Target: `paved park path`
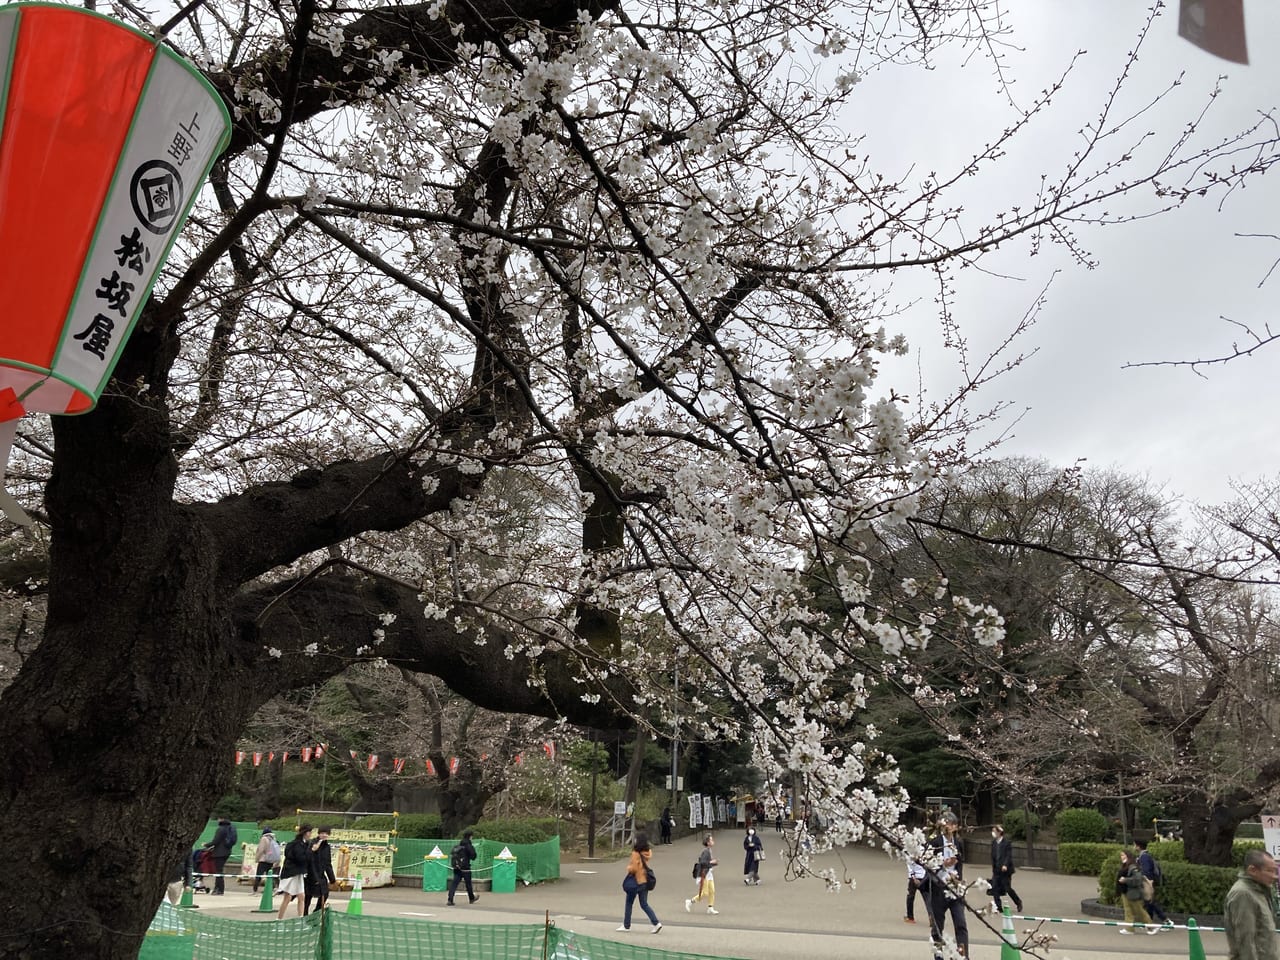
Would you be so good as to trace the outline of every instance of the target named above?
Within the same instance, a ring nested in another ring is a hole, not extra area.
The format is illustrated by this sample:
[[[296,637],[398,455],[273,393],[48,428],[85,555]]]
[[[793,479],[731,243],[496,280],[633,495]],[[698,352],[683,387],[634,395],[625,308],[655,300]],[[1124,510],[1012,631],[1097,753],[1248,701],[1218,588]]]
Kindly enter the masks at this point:
[[[541,923],[548,912],[557,925],[586,934],[654,947],[751,960],[929,960],[928,926],[922,901],[916,900],[917,925],[904,924],[905,867],[880,851],[855,847],[821,857],[818,866],[830,866],[855,880],[852,888],[828,894],[819,880],[784,880],[781,836],[768,829],[761,833],[768,856],[761,869],[762,885],[747,887],[742,884],[741,832],[717,831],[717,916],[710,916],[696,904],[691,914],[682,905],[697,887],[689,873],[701,846],[693,837],[655,848],[652,863],[659,880],[649,899],[665,928],[654,936],[637,904],[631,933],[615,932],[622,918],[625,859],[606,861],[564,860],[559,881],[518,888],[514,894],[481,893],[480,901],[469,906],[460,892],[457,907],[446,907],[444,894],[399,887],[364,890],[364,914],[475,924]],[[1114,926],[1054,924],[1045,928],[1057,936],[1051,958],[1141,957],[1145,960],[1186,960],[1189,954],[1186,931],[1165,932],[1155,936],[1121,936]],[[1026,869],[1017,871],[1015,884],[1029,916],[1089,919],[1080,912],[1080,900],[1098,895],[1096,879]],[[196,904],[218,915],[269,922],[271,916],[249,912],[260,902],[247,885],[228,884],[226,897],[197,896]],[[999,918],[990,917],[994,931],[969,915],[972,960],[1000,960]],[[1208,958],[1227,956],[1224,935],[1207,931],[1201,935]],[[972,864],[968,876],[986,876],[988,864]],[[346,893],[335,894],[332,909],[346,910]],[[1036,925],[1031,921],[1014,921],[1018,933]],[[986,901],[973,891],[969,902],[977,907]]]

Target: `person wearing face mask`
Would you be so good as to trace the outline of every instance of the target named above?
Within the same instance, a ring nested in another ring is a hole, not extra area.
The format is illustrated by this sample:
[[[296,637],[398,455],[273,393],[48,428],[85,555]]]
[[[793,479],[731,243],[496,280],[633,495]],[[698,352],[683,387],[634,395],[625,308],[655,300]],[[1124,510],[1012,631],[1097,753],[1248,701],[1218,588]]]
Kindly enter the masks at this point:
[[[1016,910],[1019,914],[1023,914],[1023,902],[1011,885],[1011,878],[1015,871],[1013,856],[1012,842],[1004,836],[1004,828],[998,824],[992,827],[991,835],[992,839],[991,850],[992,875],[990,883],[990,892],[997,912],[1003,912],[1002,896],[1007,895],[1013,900]]]
[[[754,828],[748,827],[744,838],[743,845],[745,853],[744,868],[744,885],[759,885],[760,881],[758,873],[760,860],[764,857],[763,845],[761,839]]]

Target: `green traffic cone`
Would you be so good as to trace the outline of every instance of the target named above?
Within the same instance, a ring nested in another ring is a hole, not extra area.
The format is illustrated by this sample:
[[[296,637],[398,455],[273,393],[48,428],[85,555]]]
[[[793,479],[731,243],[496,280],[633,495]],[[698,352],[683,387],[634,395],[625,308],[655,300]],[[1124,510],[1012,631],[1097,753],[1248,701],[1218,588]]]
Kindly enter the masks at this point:
[[[1017,946],[1017,938],[1014,929],[1010,909],[1005,906],[1002,912],[1003,916],[1002,925],[1002,939],[1000,960],[1020,960],[1020,951]]]
[[[1197,923],[1194,918],[1188,917],[1187,923],[1189,946],[1189,960],[1206,960],[1206,956]]]
[[[276,912],[273,905],[274,893],[273,884],[274,872],[269,870],[265,875],[263,891],[259,906],[251,912],[258,913],[272,913]]]
[[[349,898],[347,906],[347,915],[354,916],[363,916],[362,879],[361,874],[357,873],[352,891]]]

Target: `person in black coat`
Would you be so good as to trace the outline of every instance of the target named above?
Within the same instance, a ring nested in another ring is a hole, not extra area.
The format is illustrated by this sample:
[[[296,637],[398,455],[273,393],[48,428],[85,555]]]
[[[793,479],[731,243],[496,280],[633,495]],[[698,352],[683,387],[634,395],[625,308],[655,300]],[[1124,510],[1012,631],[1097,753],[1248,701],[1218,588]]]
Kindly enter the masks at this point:
[[[670,807],[665,807],[662,812],[660,819],[660,842],[663,844],[672,844],[672,829],[675,822],[671,812]]]
[[[313,828],[310,824],[302,824],[294,839],[285,845],[283,853],[283,865],[280,876],[280,891],[283,895],[277,918],[283,921],[289,902],[297,900],[297,913],[300,917],[303,911],[306,880],[311,868],[311,832]]]
[[[451,864],[453,875],[448,885],[447,894],[447,905],[455,905],[454,900],[455,893],[460,883],[464,883],[469,901],[473,903],[480,899],[473,892],[471,864],[478,856],[472,841],[473,831],[468,830],[463,833],[462,841],[454,847],[451,853]]]
[[[992,827],[991,861],[992,865],[991,888],[990,892],[997,911],[1003,912],[1002,896],[1007,895],[1013,900],[1016,910],[1020,915],[1023,911],[1023,902],[1012,886],[1011,880],[1015,870],[1013,855],[1012,842],[1005,836],[1003,827],[998,824]]]
[[[763,852],[763,842],[754,828],[748,827],[744,837],[743,846],[745,854],[744,863],[744,885],[759,885],[759,860]]]
[[[236,829],[226,817],[219,819],[218,826],[210,845],[210,850],[216,875],[212,894],[217,895],[223,895],[225,891],[224,884],[225,865],[237,841]]]
[[[960,847],[955,838],[958,827],[958,819],[952,811],[945,811],[939,820],[938,831],[928,842],[935,855],[936,865],[932,863],[928,866],[925,885],[922,889],[929,914],[931,938],[936,947],[941,945],[948,913],[952,920],[954,938],[958,949],[963,955],[968,956],[969,946],[965,901],[962,896],[950,888],[948,880],[963,881],[963,865]]]
[[[310,849],[309,868],[305,882],[305,892],[304,915],[311,913],[313,898],[316,911],[324,908],[329,897],[330,885],[337,882],[333,869],[329,837],[332,829],[327,826],[320,826],[316,833],[316,838],[312,843]]]

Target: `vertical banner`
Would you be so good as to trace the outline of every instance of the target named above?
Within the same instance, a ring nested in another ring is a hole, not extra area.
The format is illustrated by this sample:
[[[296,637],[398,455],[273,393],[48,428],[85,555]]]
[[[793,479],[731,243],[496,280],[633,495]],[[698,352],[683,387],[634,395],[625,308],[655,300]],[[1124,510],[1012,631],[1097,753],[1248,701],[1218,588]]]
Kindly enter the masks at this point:
[[[1229,61],[1244,64],[1248,63],[1243,4],[1243,0],[1180,0],[1179,31],[1180,36],[1209,53]]]

